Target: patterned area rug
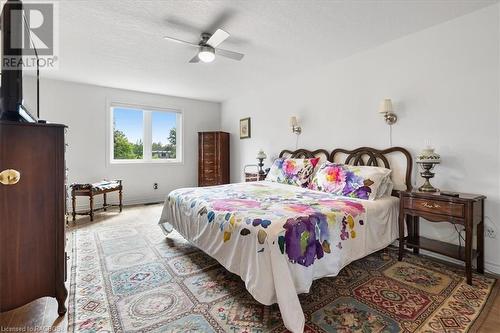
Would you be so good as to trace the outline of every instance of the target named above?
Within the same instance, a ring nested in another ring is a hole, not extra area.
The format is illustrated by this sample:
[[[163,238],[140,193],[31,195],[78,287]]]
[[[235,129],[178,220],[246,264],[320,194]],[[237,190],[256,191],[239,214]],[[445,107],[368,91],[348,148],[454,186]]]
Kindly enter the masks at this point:
[[[73,233],[73,261],[69,304],[69,332],[204,332],[262,333],[267,332],[287,332],[283,325],[277,305],[265,306],[256,302],[246,290],[240,278],[228,272],[214,260],[192,246],[175,232],[166,238],[156,224],[110,223],[103,222]],[[473,288],[465,283],[462,271],[423,257],[408,254],[402,262],[397,261],[395,250],[389,248],[348,265],[338,277],[321,279],[314,282],[310,293],[299,296],[307,320],[305,332],[468,332],[484,308],[495,285],[495,280],[479,275],[474,275]]]

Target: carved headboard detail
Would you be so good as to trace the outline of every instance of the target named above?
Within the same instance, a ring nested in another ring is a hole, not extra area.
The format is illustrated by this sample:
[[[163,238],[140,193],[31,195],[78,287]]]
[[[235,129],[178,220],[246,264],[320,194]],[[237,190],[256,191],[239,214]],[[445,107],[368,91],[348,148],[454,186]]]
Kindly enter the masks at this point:
[[[408,190],[412,190],[411,179],[413,162],[411,154],[405,148],[399,147],[394,147],[383,150],[367,147],[363,147],[352,150],[343,149],[341,148],[335,149],[329,154],[327,150],[321,149],[312,151],[304,149],[299,149],[294,151],[288,150],[284,150],[280,152],[279,157],[304,158],[308,158],[321,157],[322,162],[327,160],[331,162],[335,162],[352,165],[381,166],[393,170],[392,178],[395,185],[395,190],[401,190],[404,186]],[[399,170],[402,168],[391,168],[391,164],[396,157],[403,158],[406,165],[405,170]],[[342,159],[343,155],[346,159]]]
[[[333,150],[328,160],[335,163],[337,156],[343,154],[348,155],[342,163],[352,165],[381,166],[393,170],[392,178],[395,183],[395,189],[399,189],[402,185],[406,186],[407,191],[412,189],[411,180],[412,169],[413,163],[411,154],[405,149],[401,147],[394,147],[383,150],[380,150],[368,147],[363,147],[352,150],[340,149]],[[402,155],[406,161],[406,167],[401,176],[401,180],[395,178],[394,172],[394,168],[391,168],[389,157],[392,153]]]
[[[294,151],[288,150],[284,150],[280,152],[279,156],[280,158],[284,157],[295,158],[309,158],[320,157],[320,162],[323,162],[329,160],[330,155],[327,150],[321,149],[316,150],[312,151],[304,149],[299,149]]]

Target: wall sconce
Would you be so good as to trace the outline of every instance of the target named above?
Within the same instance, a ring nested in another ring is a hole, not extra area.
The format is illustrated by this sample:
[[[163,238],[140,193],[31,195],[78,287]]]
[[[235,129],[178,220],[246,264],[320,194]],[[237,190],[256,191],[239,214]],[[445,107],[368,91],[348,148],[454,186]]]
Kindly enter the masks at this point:
[[[292,133],[297,134],[297,135],[301,134],[302,129],[301,128],[299,125],[298,120],[296,116],[291,116],[293,117],[290,117],[289,123],[292,130]]]
[[[397,115],[393,113],[393,107],[391,99],[387,98],[381,102],[378,112],[384,115],[385,122],[389,125],[394,125],[397,121]]]

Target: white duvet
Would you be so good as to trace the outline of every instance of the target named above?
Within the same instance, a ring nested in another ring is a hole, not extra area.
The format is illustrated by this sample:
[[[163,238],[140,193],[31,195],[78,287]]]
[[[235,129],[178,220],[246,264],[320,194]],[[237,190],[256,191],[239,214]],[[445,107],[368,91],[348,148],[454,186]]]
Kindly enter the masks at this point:
[[[342,268],[351,262],[388,246],[397,238],[398,197],[385,197],[372,201],[339,197],[323,192],[309,190],[294,186],[264,181],[208,187],[178,189],[168,194],[159,223],[167,234],[173,227],[186,239],[221,263],[225,268],[241,277],[250,293],[258,302],[268,305],[278,303],[285,326],[293,332],[303,332],[305,320],[297,294],[308,292],[313,280],[321,277],[337,275]]]

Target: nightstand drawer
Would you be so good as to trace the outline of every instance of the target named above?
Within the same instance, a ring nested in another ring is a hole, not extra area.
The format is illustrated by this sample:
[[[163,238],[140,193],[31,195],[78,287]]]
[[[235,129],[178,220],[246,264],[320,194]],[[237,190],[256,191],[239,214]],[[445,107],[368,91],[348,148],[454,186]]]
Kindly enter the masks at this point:
[[[414,199],[406,197],[404,200],[404,208],[419,211],[431,213],[436,214],[447,215],[460,218],[464,216],[465,208],[464,204],[454,203],[442,201],[429,200],[423,199]]]

